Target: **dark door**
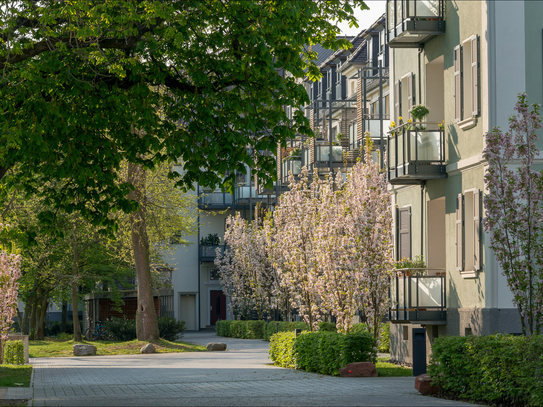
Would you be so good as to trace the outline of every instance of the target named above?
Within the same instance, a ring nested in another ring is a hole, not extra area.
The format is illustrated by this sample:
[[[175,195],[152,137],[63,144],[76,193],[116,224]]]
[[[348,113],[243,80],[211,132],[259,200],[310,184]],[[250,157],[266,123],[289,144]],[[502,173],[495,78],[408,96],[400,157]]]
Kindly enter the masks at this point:
[[[214,291],[210,291],[210,324],[215,325],[218,319],[226,319],[226,298],[222,291],[216,290],[212,290]]]

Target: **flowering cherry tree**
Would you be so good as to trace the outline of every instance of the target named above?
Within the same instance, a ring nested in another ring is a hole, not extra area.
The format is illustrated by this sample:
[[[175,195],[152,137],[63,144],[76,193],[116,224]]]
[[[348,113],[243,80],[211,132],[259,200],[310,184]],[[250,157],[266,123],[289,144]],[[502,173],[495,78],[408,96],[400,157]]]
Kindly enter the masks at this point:
[[[0,349],[0,356],[2,355],[3,349],[3,344],[7,338],[7,334],[12,324],[12,319],[17,315],[17,302],[19,285],[18,281],[21,276],[20,266],[21,260],[19,255],[9,254],[5,251],[1,249],[0,254],[0,339],[2,346]]]
[[[484,197],[485,215],[483,222],[485,231],[490,233],[490,247],[494,251],[512,292],[519,312],[524,334],[540,334],[543,320],[543,198],[543,181],[541,172],[534,170],[534,159],[539,156],[539,150],[536,145],[538,139],[536,131],[541,128],[541,118],[539,114],[539,104],[529,106],[525,94],[520,94],[515,107],[516,113],[509,120],[509,132],[503,133],[496,127],[486,135],[486,146],[482,154],[488,162],[488,168],[484,178],[488,192]]]
[[[345,224],[345,232],[349,239],[349,267],[356,270],[356,281],[367,322],[368,328],[375,338],[379,338],[379,333],[382,319],[386,314],[390,305],[389,294],[389,287],[391,274],[394,269],[392,225],[393,221],[387,184],[386,176],[380,171],[378,162],[374,163],[372,156],[372,142],[368,135],[366,142],[364,160],[357,163],[348,173],[344,189],[346,213]]]
[[[321,269],[318,264],[315,245],[316,237],[316,227],[318,216],[319,193],[321,182],[316,176],[310,184],[307,170],[304,166],[301,172],[300,180],[296,182],[293,175],[289,174],[290,190],[281,195],[279,202],[273,214],[273,229],[268,227],[267,240],[270,258],[279,276],[281,285],[287,289],[290,294],[291,304],[308,324],[311,330],[315,330],[319,322],[323,320],[324,310],[321,296],[318,289],[321,276]]]

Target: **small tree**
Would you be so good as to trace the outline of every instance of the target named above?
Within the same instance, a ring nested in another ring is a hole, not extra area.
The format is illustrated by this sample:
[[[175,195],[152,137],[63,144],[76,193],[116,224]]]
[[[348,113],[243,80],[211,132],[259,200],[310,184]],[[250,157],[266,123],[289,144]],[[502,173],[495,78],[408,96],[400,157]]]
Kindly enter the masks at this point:
[[[485,215],[483,222],[485,231],[490,233],[490,247],[494,252],[506,278],[508,285],[514,296],[513,300],[518,309],[524,334],[540,334],[543,320],[543,182],[541,173],[533,169],[534,158],[540,154],[536,144],[538,140],[536,131],[541,128],[540,106],[535,104],[530,107],[527,102],[525,93],[519,95],[515,108],[516,113],[509,120],[509,132],[503,133],[496,127],[486,135],[486,146],[482,154],[488,162],[488,168],[484,178],[488,192],[484,199]]]
[[[12,320],[17,314],[17,302],[19,285],[18,281],[21,276],[20,266],[21,259],[19,255],[9,254],[5,251],[1,249],[0,254],[0,340],[2,345],[0,348],[0,357],[3,353],[3,346],[9,330],[12,324]]]

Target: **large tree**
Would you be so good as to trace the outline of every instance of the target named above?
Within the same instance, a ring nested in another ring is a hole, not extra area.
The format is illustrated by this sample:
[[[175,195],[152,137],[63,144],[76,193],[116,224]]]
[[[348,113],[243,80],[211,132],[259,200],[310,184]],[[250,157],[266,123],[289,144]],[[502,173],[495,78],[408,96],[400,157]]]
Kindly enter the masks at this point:
[[[274,158],[262,152],[274,150],[296,134],[312,134],[307,120],[299,109],[290,122],[283,107],[287,105],[297,107],[309,101],[299,78],[319,76],[311,46],[317,42],[330,49],[351,46],[347,39],[338,39],[339,29],[332,21],[348,21],[356,26],[352,5],[368,8],[361,0],[237,1],[209,0],[117,0],[101,1],[13,0],[4,2],[0,10],[0,175],[18,163],[20,174],[16,182],[31,192],[39,193],[49,203],[68,212],[77,211],[96,224],[115,230],[115,222],[107,215],[113,208],[132,212],[133,245],[140,248],[139,257],[146,257],[146,239],[139,229],[145,222],[135,200],[141,193],[136,186],[144,171],[166,160],[182,159],[184,170],[178,177],[179,186],[187,188],[197,181],[202,186],[233,185],[236,171],[245,172],[245,165],[256,168],[255,173],[267,186],[271,186],[276,168]],[[117,183],[117,171],[124,159],[134,167],[132,183]],[[47,211],[39,218],[44,222],[52,222],[56,211]],[[147,269],[144,264],[140,269],[143,282]],[[61,180],[61,188],[48,181]]]

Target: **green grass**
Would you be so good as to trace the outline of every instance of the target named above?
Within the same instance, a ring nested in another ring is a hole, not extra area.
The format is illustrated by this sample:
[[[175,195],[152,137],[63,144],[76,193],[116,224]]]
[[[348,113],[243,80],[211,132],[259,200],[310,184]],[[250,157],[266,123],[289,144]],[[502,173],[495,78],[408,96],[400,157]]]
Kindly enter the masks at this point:
[[[90,344],[97,347],[97,355],[111,355],[134,354],[140,354],[140,348],[148,342],[139,341],[135,340],[131,341],[88,341],[76,342],[73,340],[65,340],[53,338],[47,338],[43,341],[37,340],[33,340],[29,341],[29,357],[66,357],[73,356],[73,345],[77,343]],[[182,342],[171,342],[161,339],[153,344],[157,348],[157,353],[190,352],[206,351],[205,346],[191,344]]]
[[[378,358],[376,363],[376,367],[379,377],[407,377],[413,375],[412,369],[400,366],[389,362],[389,358]]]
[[[0,387],[29,387],[30,383],[31,376],[32,370],[32,365],[12,365],[2,364],[0,367]]]

